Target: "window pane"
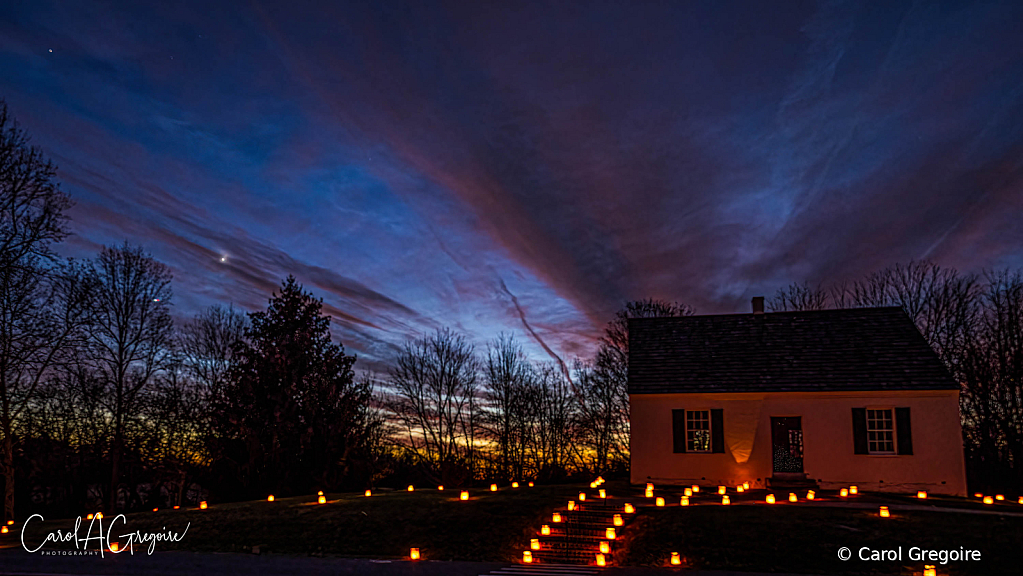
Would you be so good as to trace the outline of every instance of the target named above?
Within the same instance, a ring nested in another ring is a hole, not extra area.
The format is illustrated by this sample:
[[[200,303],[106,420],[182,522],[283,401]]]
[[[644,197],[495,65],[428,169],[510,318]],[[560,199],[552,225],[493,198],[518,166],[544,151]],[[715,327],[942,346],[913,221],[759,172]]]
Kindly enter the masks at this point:
[[[867,411],[868,451],[872,453],[894,453],[894,421],[891,409],[872,409]]]
[[[686,417],[687,443],[687,450],[697,452],[706,451],[710,451],[710,424],[709,411],[687,411]]]

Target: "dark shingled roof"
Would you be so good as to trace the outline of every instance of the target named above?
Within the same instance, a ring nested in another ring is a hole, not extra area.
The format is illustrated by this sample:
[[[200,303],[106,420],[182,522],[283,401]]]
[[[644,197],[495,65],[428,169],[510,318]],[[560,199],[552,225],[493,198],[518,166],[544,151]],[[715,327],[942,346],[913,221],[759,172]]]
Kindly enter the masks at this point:
[[[899,307],[755,314],[712,315],[671,318],[641,318],[629,320],[629,393],[634,394],[712,392],[901,390],[958,389],[958,385],[908,317]]]

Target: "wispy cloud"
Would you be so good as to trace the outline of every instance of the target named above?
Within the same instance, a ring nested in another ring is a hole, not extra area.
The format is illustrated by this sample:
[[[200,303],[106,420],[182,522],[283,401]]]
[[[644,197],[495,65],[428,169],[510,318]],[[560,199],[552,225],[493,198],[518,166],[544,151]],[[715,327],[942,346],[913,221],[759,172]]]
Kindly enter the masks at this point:
[[[83,255],[124,239],[145,245],[174,269],[177,312],[186,316],[216,301],[259,309],[287,273],[323,298],[337,335],[366,365],[383,371],[403,340],[451,325],[481,342],[505,330],[518,333],[533,355],[559,360],[588,355],[607,319],[628,298],[656,297],[688,302],[704,313],[743,310],[748,299],[796,279],[818,282],[855,276],[892,262],[927,256],[963,270],[1023,263],[1023,149],[1023,47],[1014,23],[1023,19],[1023,7],[1014,3],[872,4],[853,2],[771,5],[756,2],[570,5],[367,5],[331,3],[150,5],[116,1],[103,8],[36,1],[0,7],[0,92],[38,143],[60,162],[62,182],[77,201],[68,253]]]

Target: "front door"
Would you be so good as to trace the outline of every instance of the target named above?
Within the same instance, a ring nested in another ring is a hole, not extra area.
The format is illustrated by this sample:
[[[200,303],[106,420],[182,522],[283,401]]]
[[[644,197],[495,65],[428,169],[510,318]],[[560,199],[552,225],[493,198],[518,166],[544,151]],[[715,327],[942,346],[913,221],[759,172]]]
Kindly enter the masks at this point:
[[[803,473],[803,441],[801,425],[801,417],[772,417],[773,472],[778,473]]]

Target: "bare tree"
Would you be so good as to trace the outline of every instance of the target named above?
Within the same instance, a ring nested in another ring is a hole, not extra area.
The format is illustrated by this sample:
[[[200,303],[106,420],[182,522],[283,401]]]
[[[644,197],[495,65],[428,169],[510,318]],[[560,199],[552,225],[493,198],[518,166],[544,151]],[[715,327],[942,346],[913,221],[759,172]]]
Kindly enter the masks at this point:
[[[248,324],[246,316],[232,307],[225,307],[214,305],[196,315],[192,320],[184,324],[179,333],[178,343],[186,368],[203,386],[205,396],[215,396],[220,393],[230,369],[236,346],[243,338]]]
[[[966,341],[966,351],[955,366],[963,386],[961,397],[968,455],[990,489],[997,478],[1002,478],[1003,488],[1023,486],[1023,272],[998,271],[988,273],[980,297],[981,307],[979,317]]]
[[[431,335],[407,343],[390,373],[389,386],[393,393],[389,407],[396,417],[403,431],[404,445],[430,473],[441,475],[452,472],[470,451],[474,419],[468,417],[477,394],[479,363],[472,345],[462,336],[443,328]]]
[[[105,407],[112,421],[113,435],[110,447],[111,475],[108,510],[113,511],[116,506],[127,427],[133,424],[142,411],[142,402],[153,383],[154,376],[171,365],[172,323],[169,309],[171,294],[171,274],[168,268],[154,259],[140,248],[125,244],[116,248],[105,248],[92,263],[90,271],[94,286],[94,296],[92,304],[92,321],[89,327],[89,351],[96,373],[104,384],[103,398]]]
[[[0,433],[2,437],[2,456],[0,460],[4,481],[3,519],[12,519],[14,512],[14,493],[13,434],[16,418],[52,364],[67,335],[51,316],[50,306],[56,294],[50,276],[55,258],[51,245],[63,240],[68,234],[66,212],[72,203],[54,181],[56,169],[38,148],[30,145],[28,137],[9,114],[6,104],[0,100]]]
[[[596,450],[596,471],[606,471],[611,465],[622,466],[628,463],[629,436],[628,351],[628,320],[632,318],[655,317],[672,317],[692,315],[695,311],[688,305],[652,299],[627,302],[605,329],[595,360],[592,365],[577,365],[583,432],[587,433]]]
[[[797,311],[820,310],[831,308],[831,294],[819,285],[813,287],[805,283],[793,283],[784,289],[779,289],[775,296],[768,301],[768,310],[773,312],[786,311]]]
[[[522,477],[525,464],[525,454],[531,408],[529,404],[532,368],[522,349],[510,335],[501,334],[489,345],[484,361],[483,372],[488,394],[488,413],[487,422],[492,437],[496,440],[501,473],[510,477]]]
[[[575,408],[575,400],[570,384],[564,376],[560,367],[552,363],[542,363],[535,368],[534,391],[529,397],[533,399],[532,410],[537,416],[534,438],[536,443],[535,453],[537,476],[541,478],[550,479],[563,476],[570,458],[570,447],[572,443],[576,413]]]
[[[925,261],[914,261],[904,265],[897,264],[874,273],[862,280],[853,282],[845,287],[846,297],[851,306],[897,306],[903,309],[935,350],[950,367],[962,352],[966,333],[973,321],[977,310],[977,300],[981,287],[977,276],[971,274],[963,275],[954,269],[942,267],[934,263]]]

